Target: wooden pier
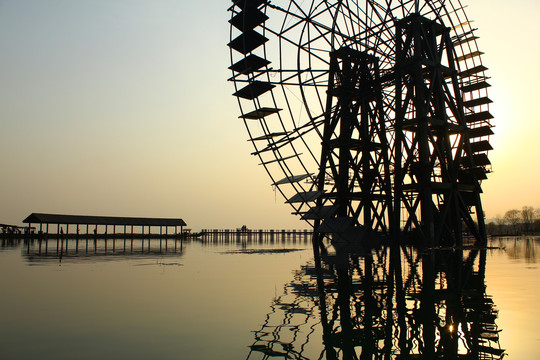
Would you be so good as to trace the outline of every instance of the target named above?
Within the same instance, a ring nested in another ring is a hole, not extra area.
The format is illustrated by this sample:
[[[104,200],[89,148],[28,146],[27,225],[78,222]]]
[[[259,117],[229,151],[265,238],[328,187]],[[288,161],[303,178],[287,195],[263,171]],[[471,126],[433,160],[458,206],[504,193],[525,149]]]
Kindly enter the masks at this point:
[[[312,230],[302,229],[304,230],[268,229],[202,229],[200,234],[196,237],[203,242],[208,243],[257,243],[261,244],[266,243],[294,243],[303,242],[307,243],[311,242],[313,233]]]
[[[172,230],[172,238],[183,232],[183,227],[187,225],[181,218],[152,218],[97,216],[31,213],[23,222],[28,224],[28,232],[32,234],[32,224],[39,225],[38,235],[55,234],[52,236],[63,235],[70,235],[85,236],[92,235],[96,236],[101,235],[110,239],[109,231],[112,231],[112,237],[147,237],[152,235],[161,237],[165,236],[169,236],[169,230]],[[159,234],[152,234],[152,229],[159,228]],[[122,233],[116,232],[118,228]],[[48,225],[52,225],[50,229]]]
[[[51,233],[35,231],[31,232],[7,233],[0,233],[0,239],[5,240],[54,240],[58,239],[83,240],[105,240],[142,239],[146,240],[151,239],[155,240],[164,239],[182,239],[186,238],[187,233],[176,233],[170,232],[166,233],[144,232],[130,232],[129,229],[126,233],[122,232],[104,232],[90,233],[82,232],[78,234],[73,232],[67,233],[61,233],[51,232]]]

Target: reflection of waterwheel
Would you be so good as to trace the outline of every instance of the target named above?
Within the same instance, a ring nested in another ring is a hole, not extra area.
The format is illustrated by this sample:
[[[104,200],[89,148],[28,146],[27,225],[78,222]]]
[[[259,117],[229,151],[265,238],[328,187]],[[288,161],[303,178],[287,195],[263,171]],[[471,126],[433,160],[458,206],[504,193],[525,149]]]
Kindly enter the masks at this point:
[[[414,233],[426,244],[460,243],[463,230],[468,230],[480,241],[485,240],[480,183],[491,169],[487,154],[491,148],[488,137],[492,134],[485,71],[476,42],[477,38],[459,0],[373,1],[294,1],[236,0],[231,8],[231,67],[236,97],[256,155],[272,179],[272,183],[292,206],[295,213],[321,231],[361,225],[367,229],[385,233]]]

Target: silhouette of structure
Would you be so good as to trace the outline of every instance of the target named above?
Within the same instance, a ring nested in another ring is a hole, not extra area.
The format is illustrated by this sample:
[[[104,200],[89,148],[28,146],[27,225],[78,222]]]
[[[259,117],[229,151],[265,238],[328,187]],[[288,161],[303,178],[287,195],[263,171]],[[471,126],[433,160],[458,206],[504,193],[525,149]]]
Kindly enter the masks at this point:
[[[147,236],[151,234],[152,227],[159,227],[159,236],[169,236],[169,228],[174,228],[174,232],[170,236],[177,236],[179,227],[181,234],[186,223],[182,219],[164,218],[115,217],[97,216],[65,215],[55,214],[31,213],[23,222],[28,223],[30,229],[32,224],[39,224],[39,234],[49,234],[49,229],[55,234],[90,235],[90,227],[93,227],[93,235],[99,235],[98,226],[104,226],[104,233],[108,236],[115,235],[117,226],[123,231],[118,235],[123,236],[129,235],[132,236],[138,235]],[[109,226],[112,226],[112,234],[107,235]],[[56,229],[50,229],[48,225],[56,225]],[[141,230],[140,234],[135,232],[137,226]],[[73,225],[74,232],[70,232],[70,225]],[[149,231],[145,234],[145,229]],[[63,226],[65,224],[65,231]]]
[[[215,244],[220,243],[260,243],[282,243],[302,241],[307,242],[311,240],[312,236],[312,231],[305,230],[289,230],[283,229],[277,230],[273,229],[267,230],[260,229],[256,230],[250,229],[244,230],[238,229],[234,230],[228,229],[202,229],[198,237],[203,243],[211,243]]]
[[[35,230],[35,228],[29,227],[23,227],[15,225],[5,224],[0,224],[1,234],[19,234]]]
[[[423,246],[462,245],[464,233],[471,234],[478,244],[486,244],[484,215],[480,198],[482,181],[491,170],[487,154],[492,148],[488,140],[492,134],[487,90],[489,86],[476,41],[478,37],[468,20],[460,1],[356,2],[236,0],[231,8],[231,76],[244,122],[258,157],[272,180],[272,184],[301,217],[314,226],[314,243],[324,252],[323,237],[352,242],[374,233],[390,236],[398,242],[409,240]]]

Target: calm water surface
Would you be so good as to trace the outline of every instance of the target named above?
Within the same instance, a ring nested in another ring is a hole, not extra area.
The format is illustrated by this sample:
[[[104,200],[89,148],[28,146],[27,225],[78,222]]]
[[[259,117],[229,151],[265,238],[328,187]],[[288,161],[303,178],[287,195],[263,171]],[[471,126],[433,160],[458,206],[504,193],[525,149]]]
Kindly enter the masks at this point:
[[[345,260],[354,268],[344,275],[339,259],[317,273],[308,239],[299,238],[282,241],[189,241],[182,244],[173,241],[109,240],[59,242],[50,239],[47,244],[0,240],[0,359],[253,359],[276,358],[307,359],[348,358],[347,346],[358,354],[370,351],[374,358],[396,358],[397,354],[427,352],[429,339],[436,351],[472,352],[466,336],[476,333],[484,347],[476,358],[501,358],[500,348],[509,359],[540,359],[540,309],[540,272],[537,261],[539,238],[507,238],[492,240],[491,245],[503,249],[489,249],[484,255],[467,250],[460,254],[460,264],[470,262],[470,271],[458,276],[440,264],[452,263],[456,258],[444,252],[428,258],[405,250],[398,256],[403,276],[393,276],[390,251],[382,249],[368,259],[355,257]],[[457,303],[489,313],[480,333],[467,328],[471,312],[454,310]],[[457,302],[452,290],[454,274],[464,285]],[[419,330],[426,321],[426,314],[433,314],[435,326],[428,332]],[[453,321],[456,325],[455,335],[443,335]],[[472,293],[470,279],[480,283],[479,289]],[[426,293],[431,294],[432,304],[426,311]],[[344,322],[337,314],[348,312],[349,322]],[[481,294],[482,304],[473,306],[468,303],[478,298]],[[426,275],[435,284],[429,293],[427,284]],[[401,280],[403,292],[391,290]],[[434,264],[431,274],[427,263]],[[405,307],[400,309],[400,295]]]

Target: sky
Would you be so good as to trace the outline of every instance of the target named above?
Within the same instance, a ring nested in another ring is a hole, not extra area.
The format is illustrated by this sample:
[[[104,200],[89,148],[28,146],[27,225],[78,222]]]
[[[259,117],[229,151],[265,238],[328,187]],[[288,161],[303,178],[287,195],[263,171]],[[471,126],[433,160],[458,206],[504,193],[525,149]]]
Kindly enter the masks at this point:
[[[230,75],[228,7],[231,1],[129,0],[0,0],[0,223],[18,224],[32,212],[94,215],[184,218],[189,228],[235,228],[245,225],[251,228],[306,228],[304,224],[272,189],[271,182],[252,151],[233,93],[233,84],[227,81]],[[537,156],[540,112],[534,110],[539,98],[540,72],[535,70],[540,54],[540,27],[535,24],[540,13],[540,2],[533,0],[504,1],[500,0],[463,0],[467,14],[477,30],[479,48],[484,52],[483,62],[489,69],[495,136],[490,140],[495,149],[489,154],[494,171],[483,184],[483,205],[488,219],[526,205],[540,208],[539,169]]]

